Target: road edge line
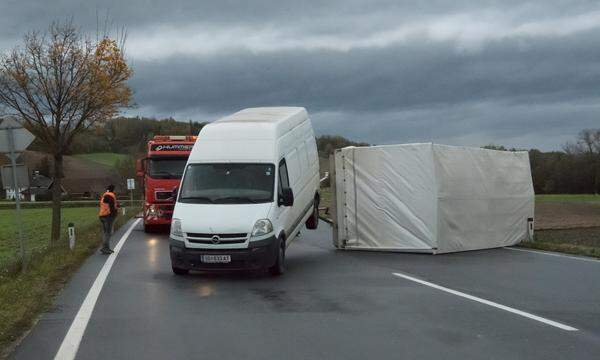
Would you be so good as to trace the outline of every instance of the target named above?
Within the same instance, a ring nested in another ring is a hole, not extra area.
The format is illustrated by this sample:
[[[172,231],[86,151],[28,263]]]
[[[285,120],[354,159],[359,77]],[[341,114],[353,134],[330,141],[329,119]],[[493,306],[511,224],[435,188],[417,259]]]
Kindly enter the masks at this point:
[[[136,219],[130,226],[122,236],[117,244],[114,248],[114,253],[109,255],[89,290],[86,296],[70,326],[68,331],[63,340],[54,358],[56,360],[69,360],[75,358],[88,323],[91,316],[100,293],[114,263],[123,245],[135,227],[142,219]]]
[[[424,285],[461,297],[487,305],[493,307],[524,317],[567,331],[578,331],[580,330],[565,324],[548,319],[523,311],[504,305],[488,300],[471,295],[436,284],[400,273],[391,273],[395,276]]]

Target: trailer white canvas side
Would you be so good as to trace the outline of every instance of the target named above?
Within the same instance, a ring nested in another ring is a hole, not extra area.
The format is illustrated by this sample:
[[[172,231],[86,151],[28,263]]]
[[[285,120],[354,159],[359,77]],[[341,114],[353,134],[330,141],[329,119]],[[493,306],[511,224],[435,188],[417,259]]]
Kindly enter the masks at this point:
[[[527,238],[529,222],[533,221],[534,211],[534,195],[528,153],[489,150],[478,148],[449,146],[426,143],[364,147],[349,147],[336,151],[334,158],[335,206],[334,244],[337,248],[442,253],[498,247],[513,245]]]

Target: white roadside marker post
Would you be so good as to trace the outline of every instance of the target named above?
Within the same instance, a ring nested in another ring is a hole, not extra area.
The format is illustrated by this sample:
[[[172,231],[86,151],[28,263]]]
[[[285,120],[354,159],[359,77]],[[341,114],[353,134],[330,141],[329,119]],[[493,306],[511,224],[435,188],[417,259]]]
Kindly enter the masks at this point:
[[[75,227],[74,223],[69,223],[68,226],[68,232],[69,244],[70,250],[73,250],[75,246],[75,239],[76,241],[75,232]]]
[[[135,179],[131,178],[128,178],[127,181],[127,187],[130,192],[130,206],[133,206],[133,191],[135,188]],[[125,208],[123,208],[123,215],[125,215]]]

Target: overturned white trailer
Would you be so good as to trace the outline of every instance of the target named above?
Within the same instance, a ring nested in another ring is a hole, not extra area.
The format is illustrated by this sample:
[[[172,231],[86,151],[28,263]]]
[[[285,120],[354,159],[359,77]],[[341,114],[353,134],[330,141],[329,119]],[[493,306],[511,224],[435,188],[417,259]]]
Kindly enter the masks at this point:
[[[332,214],[334,220],[333,233],[334,245],[339,248],[350,249],[442,253],[508,246],[526,239],[533,231],[534,194],[528,153],[490,150],[478,148],[450,146],[427,143],[363,147],[349,147],[338,150],[331,160],[332,181],[334,204]]]

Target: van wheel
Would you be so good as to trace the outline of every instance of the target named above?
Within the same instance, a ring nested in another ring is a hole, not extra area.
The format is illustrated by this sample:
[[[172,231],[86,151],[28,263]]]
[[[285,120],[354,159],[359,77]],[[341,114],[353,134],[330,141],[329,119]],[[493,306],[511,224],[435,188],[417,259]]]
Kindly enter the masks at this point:
[[[280,237],[279,240],[279,245],[277,255],[277,259],[274,265],[268,268],[270,274],[276,276],[280,275],[284,273],[285,253],[285,241],[284,239]]]
[[[315,196],[315,199],[313,207],[313,211],[311,215],[307,220],[305,224],[306,224],[307,229],[313,230],[318,228],[319,216],[318,210],[319,204],[319,198]]]
[[[174,274],[179,275],[187,275],[189,272],[189,270],[180,268],[173,266],[172,265],[172,270]]]

